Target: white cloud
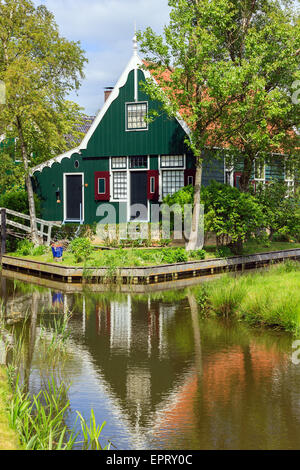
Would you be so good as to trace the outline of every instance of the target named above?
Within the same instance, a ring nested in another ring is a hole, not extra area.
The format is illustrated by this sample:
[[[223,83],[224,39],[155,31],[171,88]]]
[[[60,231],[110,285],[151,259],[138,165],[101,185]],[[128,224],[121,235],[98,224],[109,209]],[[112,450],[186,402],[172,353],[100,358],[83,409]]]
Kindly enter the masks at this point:
[[[132,51],[132,41],[135,21],[138,29],[143,29],[150,25],[156,32],[161,32],[164,24],[168,23],[169,9],[167,0],[47,0],[41,1],[35,0],[36,5],[42,3],[55,14],[55,19],[59,27],[61,34],[71,40],[81,41],[83,49],[86,50],[89,61],[85,71],[86,78],[77,96],[69,97],[84,107],[88,114],[95,114],[103,103],[103,87],[108,86],[113,86],[116,82],[130,58]]]

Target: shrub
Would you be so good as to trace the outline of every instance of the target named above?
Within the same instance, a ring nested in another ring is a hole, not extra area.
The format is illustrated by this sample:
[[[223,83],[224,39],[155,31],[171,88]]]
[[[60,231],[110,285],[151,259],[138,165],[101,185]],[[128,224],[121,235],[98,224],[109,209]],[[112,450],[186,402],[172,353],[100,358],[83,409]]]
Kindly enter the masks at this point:
[[[216,251],[216,257],[219,258],[226,258],[232,256],[233,254],[230,248],[231,247],[225,246],[220,246]]]
[[[162,252],[162,261],[163,263],[172,264],[177,263],[184,262],[188,261],[188,255],[186,251],[182,248],[179,248],[175,249],[163,249]]]
[[[18,242],[17,246],[16,255],[19,256],[28,256],[32,254],[33,254],[34,248],[35,248],[33,243],[27,239],[25,239]]]
[[[263,212],[257,200],[250,193],[242,193],[236,188],[216,182],[212,182],[208,187],[203,189],[202,199],[205,205],[205,227],[207,231],[211,231],[216,234],[218,247],[224,245],[226,241],[231,240],[231,248],[234,253],[241,253],[243,244],[250,235],[263,228],[265,221]]]
[[[206,256],[206,251],[202,249],[200,250],[198,250],[190,251],[189,254],[191,258],[199,260],[204,260]]]
[[[29,213],[28,196],[27,192],[23,189],[11,189],[0,196],[0,207],[6,208],[18,212],[23,213],[28,215]],[[35,193],[34,197],[36,212],[37,217],[39,217],[41,213],[40,206],[40,201]]]
[[[295,194],[289,194],[287,186],[284,182],[273,181],[264,186],[260,185],[257,189],[255,196],[263,211],[266,222],[266,226],[270,232],[270,237],[272,240],[283,241],[289,241],[291,237],[300,240],[300,226],[299,195]]]
[[[46,246],[42,245],[35,247],[32,252],[32,255],[35,256],[41,256],[45,254],[48,250],[48,248]]]
[[[76,263],[80,262],[85,261],[89,258],[93,250],[93,248],[91,242],[88,238],[75,238],[70,244],[70,250],[74,256]]]

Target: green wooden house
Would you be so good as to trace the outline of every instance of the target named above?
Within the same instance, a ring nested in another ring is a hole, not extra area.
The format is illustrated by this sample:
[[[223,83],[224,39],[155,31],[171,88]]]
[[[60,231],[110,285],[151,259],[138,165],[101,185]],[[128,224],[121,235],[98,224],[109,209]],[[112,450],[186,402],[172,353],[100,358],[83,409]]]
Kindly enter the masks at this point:
[[[151,123],[146,122],[145,117],[150,109],[159,109],[159,103],[151,100],[141,89],[139,84],[149,76],[149,72],[141,70],[142,60],[138,55],[136,39],[134,39],[134,53],[114,88],[105,91],[106,101],[79,146],[32,169],[32,178],[35,191],[41,200],[42,216],[44,220],[89,224],[100,221],[99,209],[104,204],[110,203],[116,211],[117,222],[127,222],[131,220],[151,221],[151,204],[161,202],[166,195],[172,194],[188,184],[194,184],[195,170],[195,158],[185,144],[185,139],[189,132],[187,124],[179,118],[174,120],[163,114]],[[207,185],[213,180],[238,186],[239,173],[238,169],[226,168],[225,159],[214,158],[204,165],[202,185]],[[263,181],[275,175],[284,178],[280,157],[273,168],[259,168],[254,170],[254,184],[258,181]],[[142,213],[134,208],[135,203],[144,206]]]

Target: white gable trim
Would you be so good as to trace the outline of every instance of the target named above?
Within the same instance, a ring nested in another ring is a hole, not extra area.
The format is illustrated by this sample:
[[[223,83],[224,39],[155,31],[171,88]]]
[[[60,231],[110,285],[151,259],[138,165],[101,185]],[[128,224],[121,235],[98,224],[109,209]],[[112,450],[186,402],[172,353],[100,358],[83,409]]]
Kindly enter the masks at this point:
[[[118,98],[121,89],[126,84],[129,73],[133,70],[138,70],[143,66],[143,62],[136,52],[135,52],[131,58],[113,90],[93,122],[92,125],[84,137],[80,145],[76,148],[70,150],[39,165],[30,170],[31,177],[35,172],[42,172],[44,168],[48,167],[51,168],[54,163],[60,163],[65,158],[71,158],[74,153],[81,153],[81,150],[86,150],[90,139],[96,130],[112,103]],[[178,113],[176,119],[188,136],[190,134],[190,129]],[[144,74],[145,78],[149,78],[155,81],[158,87],[159,85],[157,82],[148,70],[142,70]]]

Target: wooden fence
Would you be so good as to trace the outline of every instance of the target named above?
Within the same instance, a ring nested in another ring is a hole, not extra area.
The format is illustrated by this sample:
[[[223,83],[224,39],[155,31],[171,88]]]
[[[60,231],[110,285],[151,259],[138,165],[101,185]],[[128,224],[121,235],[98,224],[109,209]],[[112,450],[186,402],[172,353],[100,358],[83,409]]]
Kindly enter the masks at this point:
[[[31,233],[30,220],[30,216],[28,215],[4,208],[0,208],[1,214],[1,254],[4,254],[6,250],[5,250],[7,235],[22,239],[27,237]],[[38,235],[41,239],[43,243],[49,246],[51,242],[52,230],[53,227],[60,227],[59,223],[50,222],[37,218],[35,219],[37,227]],[[21,221],[16,221],[16,219],[21,219]]]

